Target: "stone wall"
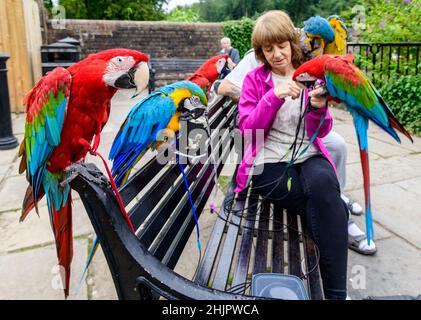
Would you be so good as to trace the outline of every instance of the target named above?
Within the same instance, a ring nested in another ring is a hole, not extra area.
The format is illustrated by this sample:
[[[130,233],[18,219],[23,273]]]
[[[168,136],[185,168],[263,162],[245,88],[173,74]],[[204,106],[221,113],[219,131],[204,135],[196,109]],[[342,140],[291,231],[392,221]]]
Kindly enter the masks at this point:
[[[179,23],[169,22],[119,21],[93,20],[66,20],[65,29],[54,29],[49,21],[46,37],[50,44],[62,38],[69,36],[81,41],[82,53],[82,58],[91,53],[110,48],[121,47],[136,49],[146,53],[155,58],[189,58],[206,59],[216,54],[220,50],[219,42],[223,35],[222,25],[218,23]]]

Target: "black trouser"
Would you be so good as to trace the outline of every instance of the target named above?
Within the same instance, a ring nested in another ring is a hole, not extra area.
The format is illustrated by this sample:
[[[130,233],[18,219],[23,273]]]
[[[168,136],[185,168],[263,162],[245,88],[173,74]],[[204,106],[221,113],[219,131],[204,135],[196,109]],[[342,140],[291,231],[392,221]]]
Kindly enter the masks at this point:
[[[340,196],[340,187],[335,173],[329,162],[323,156],[315,156],[301,163],[289,167],[289,175],[292,179],[291,188],[288,193],[287,184],[288,175],[285,173],[280,180],[279,178],[285,171],[287,163],[265,163],[263,170],[257,171],[262,173],[253,177],[253,192],[271,199],[278,200],[284,208],[300,212],[306,220],[310,234],[320,251],[320,267],[324,292],[326,299],[346,299],[347,250],[348,238],[347,228],[348,212],[345,204]]]

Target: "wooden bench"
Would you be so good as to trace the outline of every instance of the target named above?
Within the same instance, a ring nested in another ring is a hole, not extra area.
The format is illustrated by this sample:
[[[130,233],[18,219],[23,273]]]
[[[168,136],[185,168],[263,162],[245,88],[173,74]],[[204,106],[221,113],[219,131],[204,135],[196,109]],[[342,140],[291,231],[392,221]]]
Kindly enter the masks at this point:
[[[207,59],[196,59],[174,58],[151,58],[150,61],[151,68],[150,81],[150,86],[152,91],[156,88],[178,81],[184,80],[188,76],[194,73]]]
[[[257,299],[250,295],[249,287],[252,274],[269,272],[278,273],[287,273],[299,276],[312,270],[304,281],[311,299],[323,299],[316,248],[310,238],[301,236],[297,230],[305,229],[296,213],[285,213],[278,203],[264,202],[261,210],[255,206],[257,198],[248,196],[248,189],[237,195],[233,192],[234,178],[229,186],[199,266],[194,279],[186,279],[173,271],[195,227],[195,223],[178,163],[160,164],[157,156],[139,169],[120,189],[122,199],[137,232],[136,236],[131,232],[124,219],[114,193],[107,178],[92,164],[75,164],[69,168],[71,187],[79,193],[95,230],[98,235],[120,299],[155,299],[162,297],[169,299]],[[209,108],[209,122],[212,129],[227,129],[218,140],[212,132],[212,147],[207,139],[208,152],[220,155],[216,164],[216,170],[219,177],[225,161],[234,147],[235,135],[239,133],[236,128],[237,106],[224,97]],[[202,213],[214,187],[214,168],[207,157],[207,161],[188,161],[185,170],[198,217]],[[288,224],[289,228],[276,228],[281,224]],[[160,151],[160,155],[169,152],[167,147]]]

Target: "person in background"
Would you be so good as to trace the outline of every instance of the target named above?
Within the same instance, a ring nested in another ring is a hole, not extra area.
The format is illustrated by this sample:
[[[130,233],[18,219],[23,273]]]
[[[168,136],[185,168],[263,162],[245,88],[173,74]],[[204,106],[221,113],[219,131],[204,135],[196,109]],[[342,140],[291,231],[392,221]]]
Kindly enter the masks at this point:
[[[237,102],[239,99],[244,79],[248,73],[262,64],[257,60],[253,49],[250,49],[245,55],[238,65],[222,80],[219,80],[214,83],[211,90],[217,95],[228,96]],[[341,190],[344,190],[346,183],[346,174],[347,146],[344,139],[332,129],[322,140],[326,147],[336,167],[336,171]],[[374,255],[377,251],[376,245],[373,241],[368,245],[365,233],[360,229],[352,218],[348,218],[348,247],[353,250],[361,254],[368,255]],[[362,206],[342,193],[341,197],[347,206],[350,213],[359,216],[363,214]]]
[[[220,54],[228,54],[230,55],[230,59],[229,63],[230,65],[230,69],[233,69],[240,61],[240,55],[238,49],[232,47],[231,42],[231,40],[227,37],[225,37],[220,40],[222,50],[221,48]]]

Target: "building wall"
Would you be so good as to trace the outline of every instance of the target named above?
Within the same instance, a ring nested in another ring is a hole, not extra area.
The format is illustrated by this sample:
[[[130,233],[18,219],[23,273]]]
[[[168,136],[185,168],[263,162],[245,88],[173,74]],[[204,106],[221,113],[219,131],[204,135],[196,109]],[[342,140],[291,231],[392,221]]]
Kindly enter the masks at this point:
[[[6,53],[11,58],[7,61],[8,75],[8,84],[11,110],[15,112],[23,111],[22,100],[24,96],[31,88],[40,76],[40,58],[41,34],[39,23],[38,7],[35,1],[31,0],[0,0],[0,52]]]
[[[153,58],[166,58],[179,57],[204,59],[214,55],[220,50],[219,42],[223,35],[222,25],[218,23],[185,23],[163,22],[125,21],[83,20],[64,20],[65,24],[63,29],[54,28],[53,24],[49,21],[47,35],[48,43],[52,43],[62,38],[69,36],[75,38],[81,42],[82,58],[91,53],[110,48],[121,47],[136,49],[148,54]]]

